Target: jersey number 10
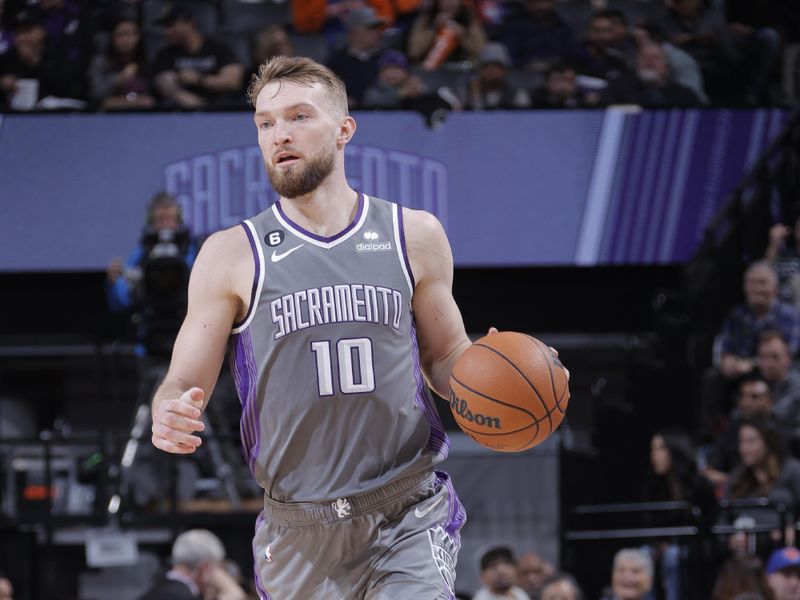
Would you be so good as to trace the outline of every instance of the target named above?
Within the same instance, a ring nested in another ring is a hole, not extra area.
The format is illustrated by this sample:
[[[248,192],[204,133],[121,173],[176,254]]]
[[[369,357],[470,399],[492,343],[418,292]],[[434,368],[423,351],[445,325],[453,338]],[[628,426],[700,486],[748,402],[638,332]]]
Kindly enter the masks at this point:
[[[375,383],[372,344],[370,338],[350,338],[339,340],[336,344],[337,365],[339,385],[342,394],[366,393],[374,391]],[[331,341],[312,341],[311,348],[315,355],[318,379],[319,396],[330,396],[334,394],[333,370],[333,363],[331,349]]]

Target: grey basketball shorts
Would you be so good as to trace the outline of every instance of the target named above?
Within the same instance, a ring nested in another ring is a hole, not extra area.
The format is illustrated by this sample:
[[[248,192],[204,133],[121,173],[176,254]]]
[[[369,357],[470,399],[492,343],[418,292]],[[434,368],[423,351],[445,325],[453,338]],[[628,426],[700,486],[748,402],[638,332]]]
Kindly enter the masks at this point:
[[[460,529],[467,518],[447,473],[429,471],[402,478],[374,491],[322,504],[302,503],[283,504],[266,497],[264,510],[258,517],[254,542],[256,588],[261,600],[434,600],[454,598],[455,567],[460,546]]]

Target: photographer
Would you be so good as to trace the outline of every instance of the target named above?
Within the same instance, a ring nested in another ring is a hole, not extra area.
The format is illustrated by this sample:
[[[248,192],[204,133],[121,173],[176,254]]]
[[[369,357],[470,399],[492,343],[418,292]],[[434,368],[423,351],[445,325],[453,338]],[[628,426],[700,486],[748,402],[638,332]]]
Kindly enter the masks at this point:
[[[110,309],[116,313],[132,310],[132,319],[137,325],[137,355],[168,356],[175,336],[185,314],[186,306],[186,291],[189,273],[197,252],[196,246],[183,223],[180,206],[172,195],[160,191],[151,200],[147,209],[147,222],[138,246],[123,265],[122,258],[114,258],[107,269],[106,292]]]

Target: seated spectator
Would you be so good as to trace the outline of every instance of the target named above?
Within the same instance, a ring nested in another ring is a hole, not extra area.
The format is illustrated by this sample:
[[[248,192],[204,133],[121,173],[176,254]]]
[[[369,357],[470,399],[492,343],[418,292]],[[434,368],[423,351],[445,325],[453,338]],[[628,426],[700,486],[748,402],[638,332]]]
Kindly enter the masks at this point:
[[[347,43],[346,47],[335,53],[330,58],[327,66],[344,81],[348,95],[348,102],[350,109],[359,107],[363,101],[364,94],[369,86],[376,82],[378,77],[378,61],[382,51],[382,36],[385,23],[371,7],[351,11],[348,15],[346,22],[347,26]]]
[[[610,17],[602,11],[593,14],[585,32],[584,38],[577,52],[577,65],[579,74],[603,80],[610,81],[624,74],[628,69],[624,57],[620,56],[612,46],[614,28]]]
[[[722,487],[727,483],[729,474],[740,464],[738,433],[740,424],[744,420],[761,420],[770,421],[774,420],[772,395],[766,381],[755,371],[743,377],[739,385],[736,407],[729,418],[727,428],[716,438],[708,456],[708,463],[702,474],[715,485]]]
[[[577,582],[572,576],[565,573],[561,573],[548,577],[542,584],[540,593],[536,596],[537,600],[583,600],[583,594]]]
[[[698,106],[701,102],[692,90],[675,82],[670,74],[665,50],[661,46],[654,44],[645,44],[636,53],[635,73],[626,73],[610,82],[604,93],[604,105],[623,104],[634,104],[647,108],[679,107],[686,108]]]
[[[781,37],[774,27],[780,23],[779,15],[772,9],[773,2],[766,0],[725,0],[725,12],[729,30],[733,38],[733,42],[743,60],[746,98],[747,104],[771,104],[769,86],[779,64],[781,55]]]
[[[556,62],[548,68],[543,85],[534,91],[532,98],[532,107],[537,108],[566,109],[587,107],[588,103],[577,82],[577,74],[574,66],[567,62]]]
[[[728,394],[735,381],[755,368],[758,340],[761,333],[768,330],[778,330],[783,334],[794,356],[800,344],[800,310],[777,299],[778,283],[777,276],[772,266],[767,261],[758,261],[747,267],[744,276],[744,288],[745,302],[732,309],[724,320],[719,338],[721,355],[719,367],[710,369],[704,374],[701,404],[702,413],[698,427],[703,435],[718,431],[720,418],[729,411]]]
[[[757,358],[759,369],[764,378],[769,385],[772,398],[774,415],[781,431],[794,449],[798,446],[797,442],[800,438],[800,374],[792,366],[793,358],[785,339],[779,331],[766,331],[760,335]]]
[[[208,597],[217,600],[245,600],[248,596],[224,567],[225,549],[219,538],[208,530],[196,529],[184,532],[176,538],[172,548],[172,567],[165,576],[146,592],[139,600],[195,600],[199,597]]]
[[[756,594],[767,600],[772,598],[763,567],[760,559],[755,556],[741,555],[731,557],[722,566],[718,575],[711,594],[711,600],[737,600],[746,594]]]
[[[475,110],[484,110],[524,108],[530,106],[530,98],[526,90],[513,86],[508,77],[508,70],[511,65],[507,50],[502,44],[493,42],[486,45],[480,56],[477,72],[477,76],[470,81],[467,106]]]
[[[184,7],[168,6],[159,21],[163,26],[168,45],[157,53],[152,69],[157,90],[166,102],[184,109],[192,109],[217,106],[226,106],[244,102],[241,93],[244,70],[227,44],[207,39],[200,31],[190,10]]]
[[[409,34],[408,45],[408,55],[412,62],[421,64],[425,69],[434,70],[446,62],[455,63],[465,61],[476,62],[487,41],[486,35],[479,17],[465,0],[434,0],[428,9],[422,12],[415,21]]]
[[[539,594],[543,591],[543,586],[544,582],[553,577],[555,573],[553,565],[543,558],[534,553],[526,553],[519,558],[517,562],[518,582],[519,586],[532,598],[539,598]]]
[[[639,47],[649,44],[659,44],[666,52],[668,67],[674,81],[679,84],[691,89],[704,105],[709,102],[705,92],[702,73],[697,63],[692,56],[683,50],[678,48],[668,41],[665,33],[654,23],[647,22],[633,28],[633,35]]]
[[[292,20],[293,29],[298,33],[307,34],[324,34],[330,47],[338,49],[343,43],[350,13],[369,8],[375,13],[383,25],[390,25],[394,22],[395,9],[399,12],[405,13],[415,10],[419,4],[420,0],[305,0],[291,2]]]
[[[426,94],[426,89],[422,81],[416,76],[411,74],[408,69],[408,61],[404,54],[396,50],[388,50],[381,55],[378,64],[378,80],[366,90],[363,103],[365,107],[372,108],[397,109],[401,108],[414,110],[416,101]]]
[[[800,600],[800,550],[793,547],[787,547],[773,551],[766,563],[766,573],[768,584],[774,595],[774,600]]]
[[[488,551],[481,557],[480,564],[482,586],[475,594],[472,600],[501,600],[505,599],[520,600],[530,600],[528,595],[516,585],[517,579],[516,565],[513,554],[509,548],[503,547],[497,547]]]
[[[253,35],[250,42],[251,63],[248,73],[243,79],[243,88],[242,92],[245,96],[253,77],[267,60],[275,56],[295,56],[294,47],[287,31],[282,25],[273,24],[263,28]]]
[[[110,42],[106,51],[95,56],[89,68],[90,92],[91,99],[103,110],[147,109],[154,106],[155,100],[151,94],[150,81],[146,73],[145,60],[138,23],[131,19],[121,19],[113,26]]]
[[[629,67],[632,67],[635,63],[639,46],[633,33],[626,15],[623,11],[616,9],[605,9],[599,13],[608,18],[611,25],[610,46],[614,53],[624,59]]]
[[[645,600],[652,589],[653,567],[652,559],[644,550],[630,548],[618,551],[614,558],[612,573],[611,589],[604,595],[603,600]]]
[[[41,22],[41,14],[35,7],[17,13],[15,24],[15,46],[5,54],[0,56],[0,107],[8,107],[18,110],[30,110],[42,100],[49,97],[74,99],[80,98],[82,75],[74,64],[65,61],[47,39],[47,33]]]
[[[46,31],[49,43],[56,49],[61,59],[82,73],[91,58],[91,32],[87,26],[79,0],[38,0],[38,5],[41,9],[42,24]]]
[[[502,39],[508,49],[514,66],[519,69],[527,69],[543,72],[555,63],[573,56],[575,43],[573,31],[554,9],[555,0],[525,0],[520,10],[509,14],[505,21],[505,33]]]
[[[671,43],[689,53],[701,67],[709,95],[713,100],[728,102],[736,98],[736,94],[731,92],[733,88],[733,73],[739,59],[723,16],[700,0],[664,0],[665,6],[659,21],[660,26],[666,33]]]
[[[693,459],[689,437],[685,432],[658,432],[651,438],[650,453],[650,465],[645,475],[641,499],[646,502],[672,502],[683,501],[699,508],[709,524],[712,520],[716,502],[712,484],[698,473]],[[660,568],[660,583],[666,600],[681,600],[688,591],[683,566],[690,552],[687,545],[665,540],[651,545],[651,551]],[[656,513],[649,516],[648,523],[650,527],[665,527],[686,524],[686,518],[676,512]]]
[[[5,0],[0,0],[0,56],[1,56],[8,52],[13,46],[14,41],[13,38],[13,31],[9,24],[11,20],[10,15],[6,14],[5,9]]]
[[[778,223],[772,226],[769,231],[769,242],[763,259],[769,261],[774,267],[778,275],[779,283],[779,298],[785,302],[800,306],[800,210],[795,209],[795,214],[789,225]]]

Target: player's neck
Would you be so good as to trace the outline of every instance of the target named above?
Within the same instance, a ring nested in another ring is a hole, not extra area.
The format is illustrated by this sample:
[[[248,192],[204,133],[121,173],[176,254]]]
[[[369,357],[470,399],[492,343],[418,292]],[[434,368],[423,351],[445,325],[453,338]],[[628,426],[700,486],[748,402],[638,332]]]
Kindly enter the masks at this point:
[[[345,229],[352,221],[358,209],[359,200],[357,192],[349,187],[343,173],[339,177],[333,174],[315,190],[309,194],[291,199],[281,198],[281,206],[289,218],[305,229],[323,237],[330,237]]]

